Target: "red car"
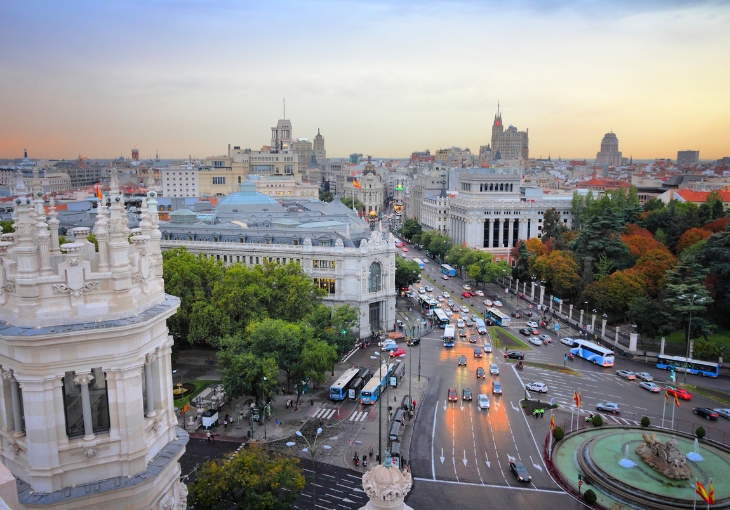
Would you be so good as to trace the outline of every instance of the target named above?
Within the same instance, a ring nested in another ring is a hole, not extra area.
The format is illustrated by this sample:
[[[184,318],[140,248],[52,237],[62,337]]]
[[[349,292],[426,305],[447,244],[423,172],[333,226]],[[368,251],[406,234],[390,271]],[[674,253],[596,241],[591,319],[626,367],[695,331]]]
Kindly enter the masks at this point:
[[[468,298],[472,297],[470,292],[466,291],[462,293],[462,297]]]
[[[677,395],[677,397],[683,400],[691,400],[692,394],[685,390],[680,388],[675,388],[667,386],[666,390],[669,395]]]
[[[448,391],[448,400],[451,401],[456,401],[458,400],[458,396],[455,388],[449,388]]]
[[[399,347],[390,352],[390,357],[394,358],[395,357],[403,357],[406,355],[406,351],[402,348]]]
[[[473,290],[471,291],[469,292],[471,293],[469,293],[471,297],[477,296],[477,292]]]

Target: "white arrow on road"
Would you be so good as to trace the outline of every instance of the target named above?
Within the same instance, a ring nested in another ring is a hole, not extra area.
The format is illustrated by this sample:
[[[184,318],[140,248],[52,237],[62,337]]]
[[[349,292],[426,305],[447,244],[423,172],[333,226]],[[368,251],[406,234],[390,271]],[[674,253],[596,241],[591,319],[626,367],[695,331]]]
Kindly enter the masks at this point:
[[[491,462],[488,460],[488,456],[487,452],[485,452],[486,462],[488,468],[492,467],[491,466]]]
[[[508,461],[514,461],[516,460],[515,457],[511,456],[512,455],[507,454]]]
[[[441,453],[440,460],[442,464],[444,463],[445,459],[443,451],[443,446],[441,449]]]
[[[531,455],[530,458],[530,459],[534,467],[540,471],[540,472],[542,471],[542,467],[534,462],[532,459]]]
[[[515,406],[513,402],[511,400],[510,402],[511,406],[514,410],[518,411],[520,410],[516,407]]]
[[[463,462],[466,467],[467,463],[466,453],[464,449],[464,455]]]
[[[446,399],[444,402],[444,411],[448,410],[447,409],[447,406],[448,402]]]

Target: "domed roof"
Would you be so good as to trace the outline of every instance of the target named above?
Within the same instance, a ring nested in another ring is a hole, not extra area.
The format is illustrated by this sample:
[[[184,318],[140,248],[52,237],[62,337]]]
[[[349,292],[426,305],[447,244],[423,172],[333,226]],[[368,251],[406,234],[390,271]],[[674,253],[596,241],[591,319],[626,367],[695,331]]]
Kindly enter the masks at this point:
[[[262,206],[268,206],[266,208],[272,211],[278,211],[283,209],[279,202],[273,198],[257,191],[254,182],[247,181],[240,184],[240,191],[230,194],[219,201],[215,208],[216,213],[237,212],[249,211],[248,206],[255,206],[249,210],[260,211]]]

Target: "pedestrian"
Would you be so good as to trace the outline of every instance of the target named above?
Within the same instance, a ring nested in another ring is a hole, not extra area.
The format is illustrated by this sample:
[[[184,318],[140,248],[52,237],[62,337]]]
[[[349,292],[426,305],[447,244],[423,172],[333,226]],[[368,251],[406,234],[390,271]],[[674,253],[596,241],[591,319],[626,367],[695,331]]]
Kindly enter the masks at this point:
[[[224,421],[224,429],[227,429],[228,422],[228,418],[225,418]]]
[[[372,457],[373,453],[373,449],[372,445],[370,445],[368,451],[369,456]]]
[[[285,389],[286,388],[282,387],[281,392],[282,396],[283,395],[285,394]]]
[[[208,431],[207,434],[207,439],[208,443],[212,443],[212,437],[210,431]]]
[[[417,408],[416,407],[416,403],[417,404],[416,400],[414,398],[412,405],[413,403],[413,409]]]
[[[322,428],[323,422],[321,418],[320,417],[319,424],[319,428]]]
[[[280,422],[277,418],[275,421],[275,428],[278,428],[279,424],[280,426]]]

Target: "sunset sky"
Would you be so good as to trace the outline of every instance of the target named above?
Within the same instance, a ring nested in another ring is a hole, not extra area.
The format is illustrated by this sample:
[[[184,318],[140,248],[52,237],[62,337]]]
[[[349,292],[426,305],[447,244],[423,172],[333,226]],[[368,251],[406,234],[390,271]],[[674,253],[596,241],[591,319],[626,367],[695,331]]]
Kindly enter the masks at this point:
[[[632,0],[394,1],[356,0],[280,2],[258,1],[0,1],[0,158],[22,157],[24,147],[36,158],[128,157],[135,146],[145,158],[158,152],[161,158],[203,157],[225,153],[228,143],[256,149],[270,142],[270,129],[282,115],[282,99],[286,97],[286,117],[292,120],[294,136],[312,139],[320,127],[329,157],[343,157],[355,152],[382,157],[407,157],[412,151],[457,146],[476,150],[489,142],[493,117],[499,100],[505,124],[529,129],[531,157],[595,157],[604,133],[614,130],[626,158],[676,158],[677,150],[699,149],[702,160],[730,156],[730,1]]]

